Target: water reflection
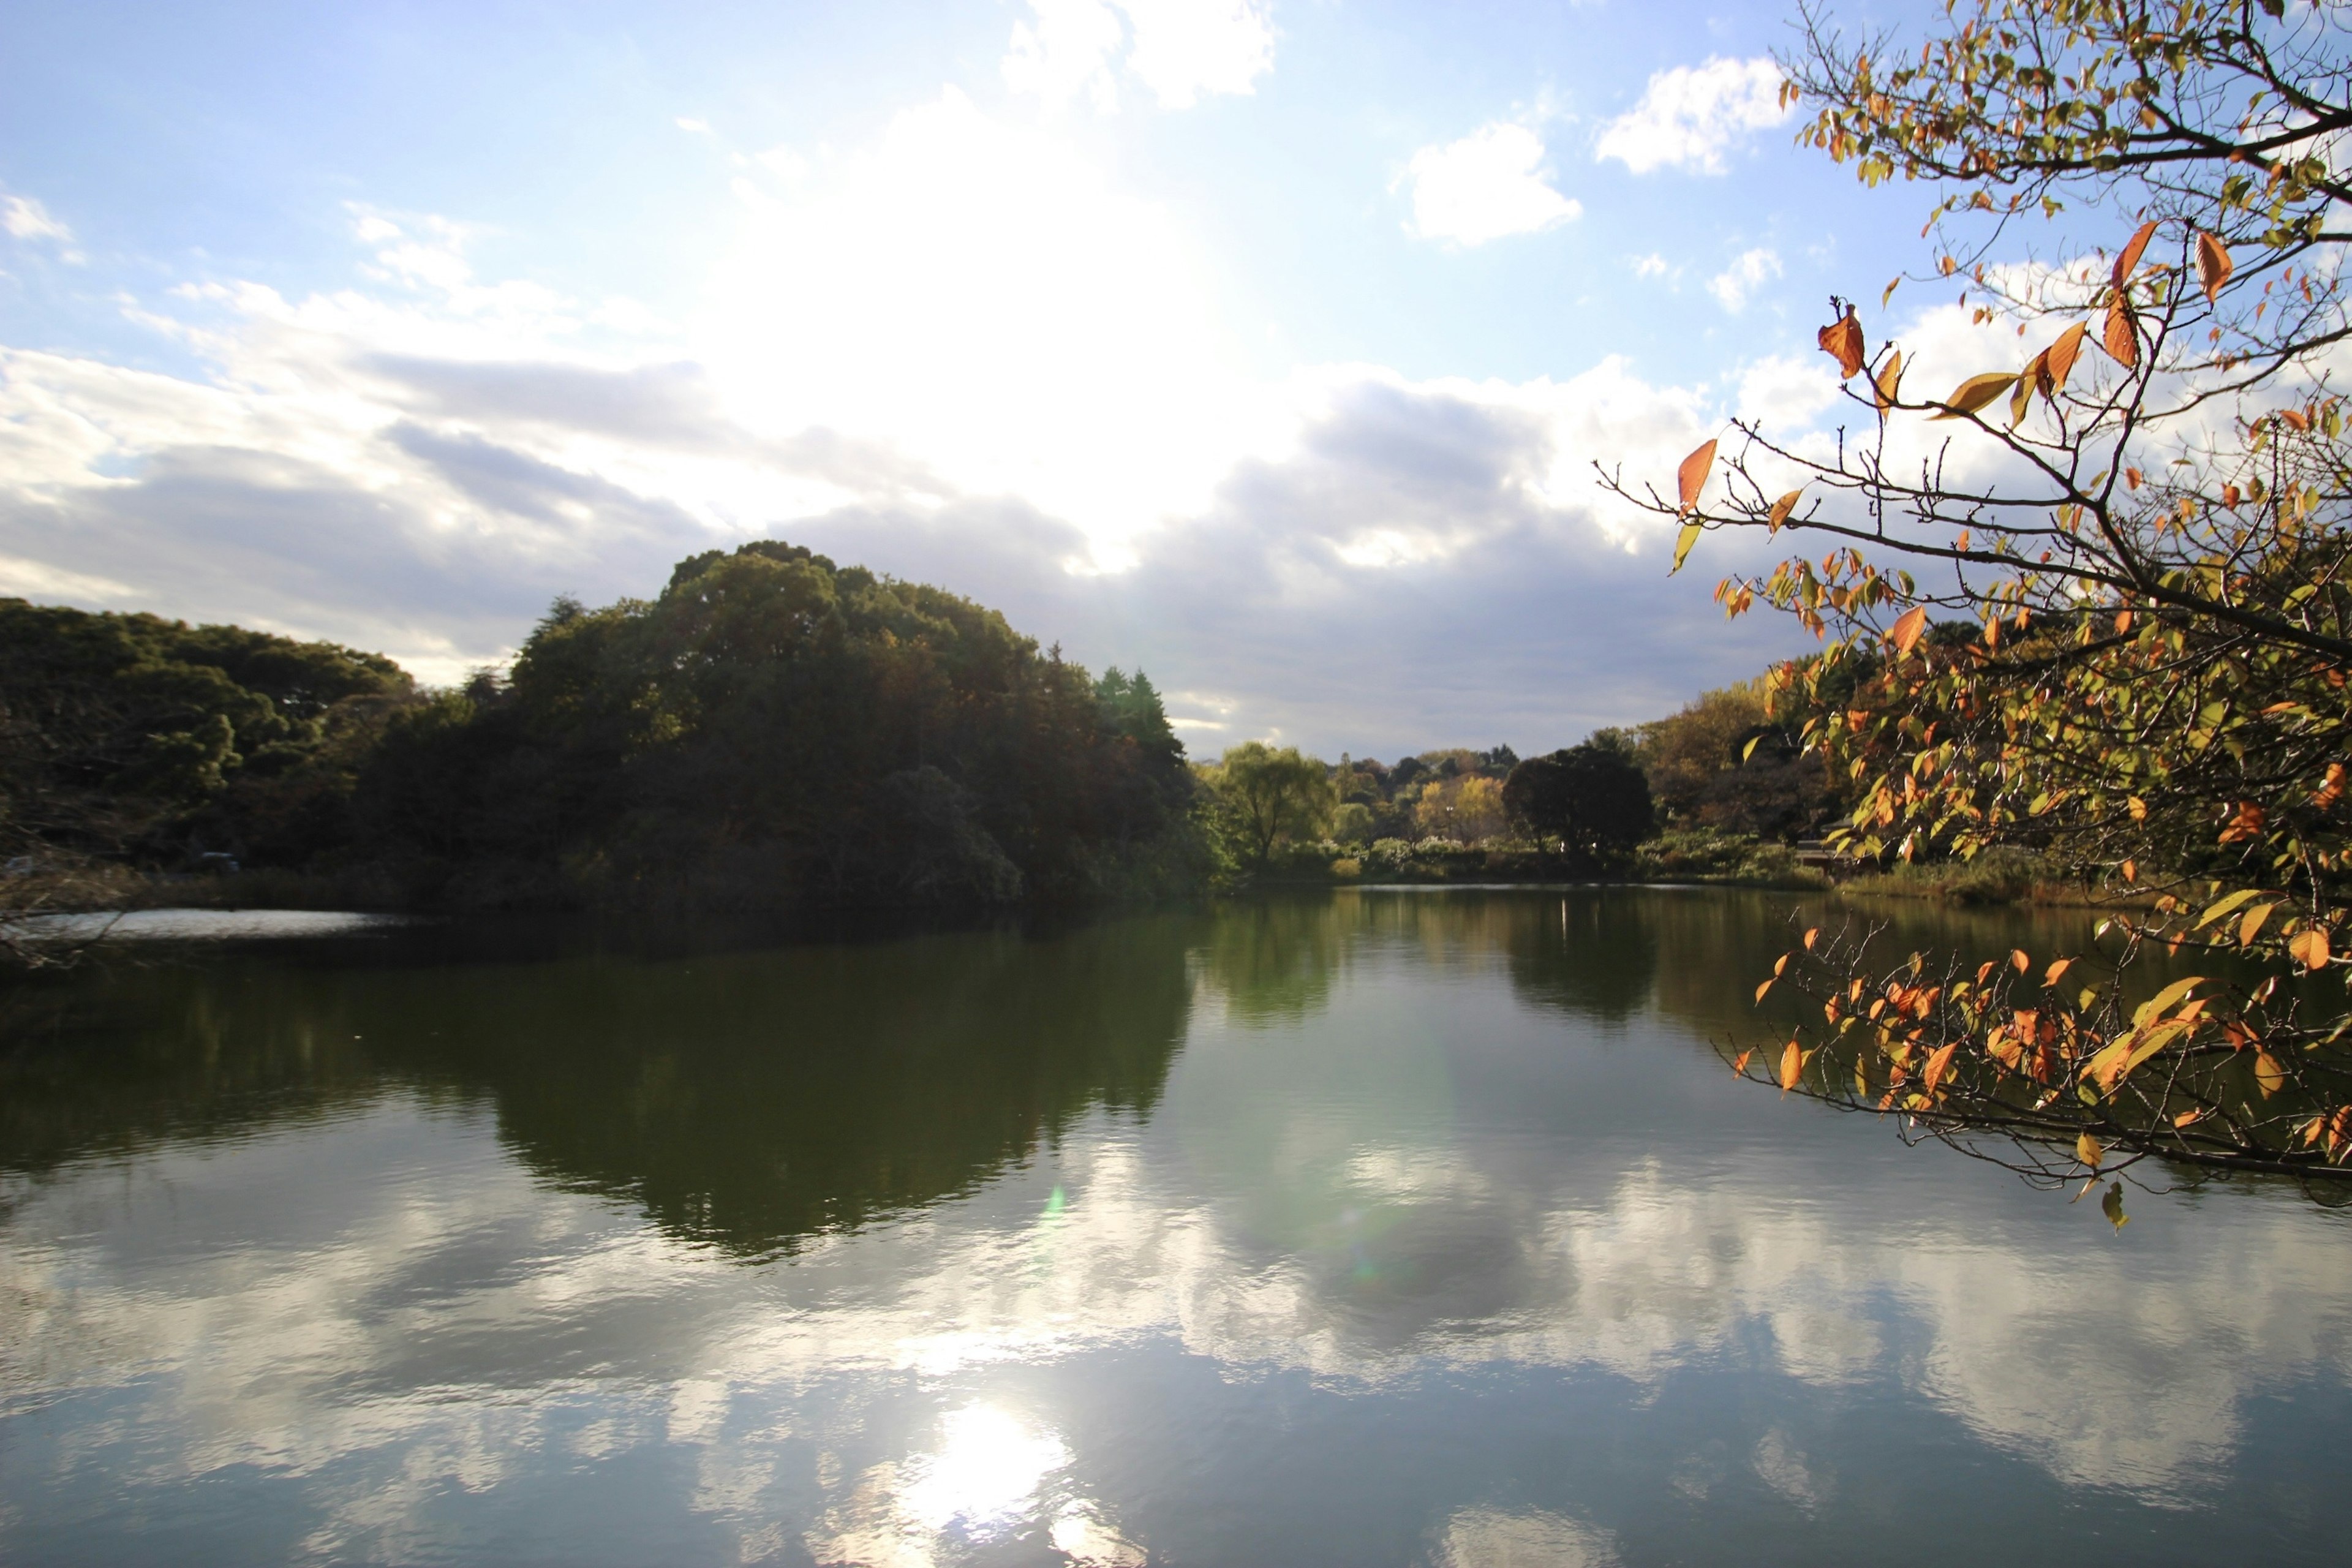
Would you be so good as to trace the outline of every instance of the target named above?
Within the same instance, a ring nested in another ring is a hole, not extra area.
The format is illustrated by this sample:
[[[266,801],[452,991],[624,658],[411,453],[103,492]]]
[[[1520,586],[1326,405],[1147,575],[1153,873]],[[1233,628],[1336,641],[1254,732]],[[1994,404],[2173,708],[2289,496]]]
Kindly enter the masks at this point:
[[[2347,1520],[2326,1458],[2352,1431],[2352,1261],[2338,1218],[2261,1187],[2142,1200],[2127,1232],[1940,1151],[1903,1151],[1881,1129],[1732,1083],[1708,1046],[1786,939],[1786,900],[1591,892],[1344,898],[1205,918],[1156,917],[1032,939],[997,931],[783,952],[451,966],[254,960],[93,981],[74,1026],[7,1058],[0,1259],[0,1555],[15,1561],[500,1559],[503,1542],[570,1561],[1598,1563],[1906,1557],[2318,1561]]]

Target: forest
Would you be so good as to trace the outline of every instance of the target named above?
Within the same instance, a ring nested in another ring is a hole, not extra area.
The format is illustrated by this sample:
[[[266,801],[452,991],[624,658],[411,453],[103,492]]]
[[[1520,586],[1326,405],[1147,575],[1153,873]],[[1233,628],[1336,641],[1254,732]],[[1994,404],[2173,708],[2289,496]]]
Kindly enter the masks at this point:
[[[1328,762],[1247,742],[1212,763],[1189,760],[1147,675],[1113,668],[1095,676],[969,599],[764,540],[683,560],[656,596],[594,608],[559,599],[510,664],[450,689],[426,689],[384,656],[248,630],[0,600],[0,853],[21,905],[35,888],[76,889],[85,904],[205,895],[400,909],[942,907],[1137,901],[1259,881],[1484,874],[1609,876],[1756,869],[1758,853],[1815,834],[1835,809],[1817,761],[1802,759],[1757,680],[1705,695],[1674,716],[1524,761],[1507,745]]]

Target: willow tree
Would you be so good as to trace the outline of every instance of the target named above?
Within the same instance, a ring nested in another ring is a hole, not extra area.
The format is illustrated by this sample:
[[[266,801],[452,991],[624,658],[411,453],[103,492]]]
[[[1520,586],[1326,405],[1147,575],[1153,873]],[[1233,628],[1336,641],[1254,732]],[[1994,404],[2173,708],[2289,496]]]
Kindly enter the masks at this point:
[[[1872,952],[1861,935],[1806,936],[1763,983],[1801,1021],[1739,1065],[1790,1089],[1883,1112],[2052,1182],[2105,1175],[2144,1162],[2292,1173],[2317,1185],[2352,1175],[2352,1012],[2345,1002],[2352,655],[2352,482],[2337,362],[2344,352],[2352,50],[2344,6],[1985,0],[1953,5],[1927,35],[1845,35],[1808,9],[1782,90],[1811,110],[1799,138],[1876,185],[1898,176],[1935,189],[1923,282],[1959,289],[1965,328],[1943,311],[1938,346],[1884,340],[1863,307],[1833,296],[1819,344],[1836,363],[1852,417],[1833,437],[1790,435],[1739,420],[1685,460],[1672,490],[1608,482],[1679,525],[1676,566],[1710,529],[1790,534],[1803,552],[1717,589],[1733,616],[1761,605],[1798,617],[1826,646],[1776,673],[1781,697],[1804,707],[1803,735],[1859,802],[1839,837],[1864,857],[1975,856],[1996,845],[2025,847],[2121,897],[2092,952],[1925,957]],[[2174,954],[2160,986],[2145,962],[2154,948]]]

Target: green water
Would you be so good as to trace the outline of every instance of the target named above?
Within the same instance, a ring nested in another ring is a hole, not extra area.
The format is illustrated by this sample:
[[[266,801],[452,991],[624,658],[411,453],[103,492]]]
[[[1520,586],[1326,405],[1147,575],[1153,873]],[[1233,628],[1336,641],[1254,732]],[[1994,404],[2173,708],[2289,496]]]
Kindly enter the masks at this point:
[[[1789,900],[1715,891],[1367,892],[1040,930],[697,936],[523,926],[399,929],[206,944],[152,945],[10,1001],[0,1062],[0,1560],[11,1563],[1528,1564],[2339,1562],[2351,1517],[2337,1461],[2352,1430],[2352,1232],[2290,1189],[2245,1184],[2133,1198],[2127,1228],[1950,1152],[1732,1079],[1716,1053],[1788,936]],[[1896,942],[2050,952],[2083,938],[2076,919],[1897,910]]]

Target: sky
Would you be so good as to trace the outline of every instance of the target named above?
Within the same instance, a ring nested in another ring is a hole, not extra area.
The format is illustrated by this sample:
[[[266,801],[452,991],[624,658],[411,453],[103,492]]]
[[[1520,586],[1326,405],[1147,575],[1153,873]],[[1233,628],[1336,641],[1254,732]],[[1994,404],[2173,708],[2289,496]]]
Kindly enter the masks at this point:
[[[432,682],[509,658],[554,596],[650,596],[689,552],[770,537],[973,596],[1087,667],[1145,668],[1195,755],[1260,736],[1333,757],[1507,742],[1528,754],[1661,713],[1811,642],[1776,617],[1723,621],[1712,584],[1761,554],[1714,537],[1670,580],[1671,531],[1599,491],[1596,462],[1657,482],[1733,413],[1823,440],[1841,417],[1834,366],[1812,342],[1832,291],[1874,302],[1889,277],[1923,268],[1924,187],[1864,189],[1794,138],[1770,55],[1794,39],[1775,6],[1276,0],[866,0],[837,4],[491,0],[198,5],[8,2],[0,15],[12,90],[0,100],[0,595],[257,626],[386,651]],[[1958,307],[1916,283],[1915,336]]]

